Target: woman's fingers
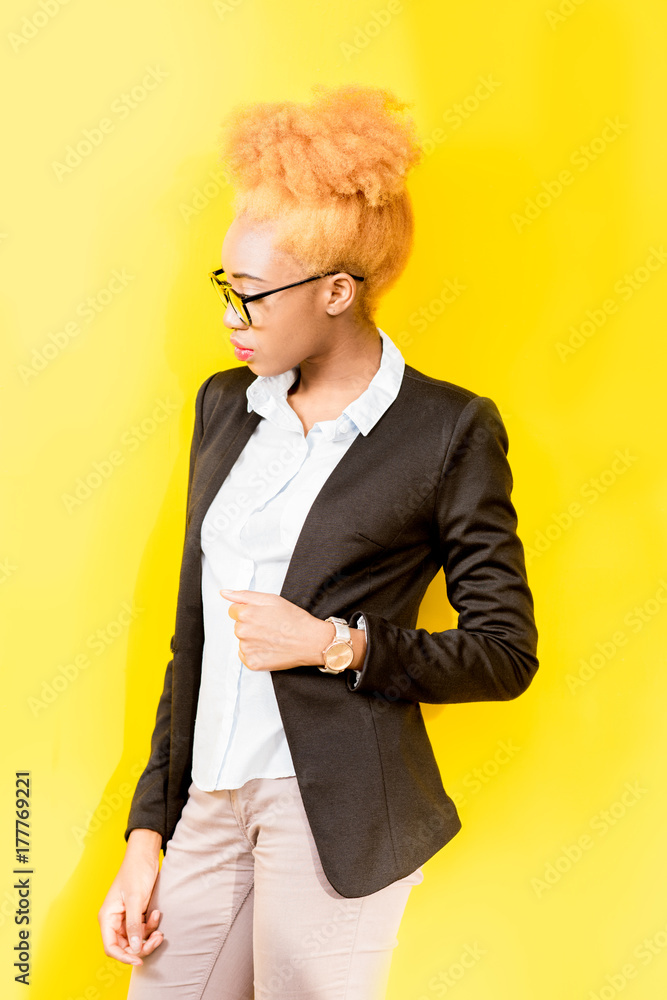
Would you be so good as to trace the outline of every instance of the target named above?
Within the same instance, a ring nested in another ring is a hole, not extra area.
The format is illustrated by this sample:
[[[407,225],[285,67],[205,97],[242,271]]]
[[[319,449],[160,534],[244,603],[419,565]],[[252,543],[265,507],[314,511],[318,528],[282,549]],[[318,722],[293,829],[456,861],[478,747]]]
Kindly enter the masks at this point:
[[[145,904],[141,893],[131,889],[125,896],[125,930],[127,939],[129,942],[130,953],[138,955],[141,950],[144,939],[145,926],[143,920],[143,913]]]
[[[138,957],[131,955],[123,949],[128,944],[123,932],[124,912],[110,910],[103,906],[98,915],[105,954],[126,964],[140,964]]]
[[[164,939],[164,935],[159,931],[154,931],[145,941],[141,952],[142,956],[150,954],[161,944]]]
[[[135,843],[129,844],[122,865],[98,914],[104,949],[108,956],[126,964],[142,964],[141,955],[149,954],[163,941],[163,934],[157,930],[161,917],[160,911],[154,907],[144,923],[144,914],[150,901],[159,870],[159,861],[152,851],[147,852]]]

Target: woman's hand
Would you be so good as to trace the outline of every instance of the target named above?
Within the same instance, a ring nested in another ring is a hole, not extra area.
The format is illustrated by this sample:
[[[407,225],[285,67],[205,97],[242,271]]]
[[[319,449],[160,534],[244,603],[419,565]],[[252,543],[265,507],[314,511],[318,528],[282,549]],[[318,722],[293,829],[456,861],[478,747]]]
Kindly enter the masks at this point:
[[[298,606],[278,595],[246,590],[220,590],[221,597],[233,602],[228,609],[229,615],[236,620],[234,632],[239,641],[239,658],[250,670],[282,670],[304,665],[323,664],[322,650],[334,639],[334,625],[317,618]]]
[[[159,910],[154,909],[144,924],[143,915],[148,905],[159,870],[159,856],[161,837],[156,831],[136,829],[130,833],[124,859],[98,914],[105,954],[125,964],[142,965],[142,958],[150,954],[162,943],[163,934],[157,930],[161,915]]]

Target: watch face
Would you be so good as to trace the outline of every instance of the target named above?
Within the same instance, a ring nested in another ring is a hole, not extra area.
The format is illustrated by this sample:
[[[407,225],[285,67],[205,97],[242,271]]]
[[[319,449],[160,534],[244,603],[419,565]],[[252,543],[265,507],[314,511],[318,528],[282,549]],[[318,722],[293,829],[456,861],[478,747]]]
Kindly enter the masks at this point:
[[[351,664],[354,656],[353,651],[347,643],[343,641],[338,641],[331,644],[325,654],[326,666],[332,669],[342,670]]]

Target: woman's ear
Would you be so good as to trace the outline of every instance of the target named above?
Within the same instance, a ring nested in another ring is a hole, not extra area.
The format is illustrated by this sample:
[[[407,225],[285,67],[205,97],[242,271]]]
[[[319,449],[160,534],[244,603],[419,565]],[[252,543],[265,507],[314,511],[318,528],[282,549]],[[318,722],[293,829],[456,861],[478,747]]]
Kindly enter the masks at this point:
[[[328,300],[326,310],[331,315],[338,315],[346,309],[350,307],[356,296],[356,285],[354,279],[350,276],[344,273],[340,273],[331,277],[331,282],[327,289]]]

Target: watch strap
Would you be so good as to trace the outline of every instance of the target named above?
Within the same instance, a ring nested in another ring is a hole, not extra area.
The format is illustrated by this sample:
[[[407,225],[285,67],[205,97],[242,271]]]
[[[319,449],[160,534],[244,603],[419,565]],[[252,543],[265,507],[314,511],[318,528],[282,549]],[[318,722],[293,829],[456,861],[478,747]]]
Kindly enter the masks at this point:
[[[340,669],[332,669],[326,665],[326,650],[334,643],[338,643],[342,642],[349,646],[352,653],[353,651],[350,630],[347,621],[343,618],[334,616],[330,616],[325,620],[334,624],[335,630],[335,634],[332,640],[323,651],[325,660],[325,665],[318,665],[318,669],[322,672],[332,674],[342,674],[349,667],[344,667]]]

